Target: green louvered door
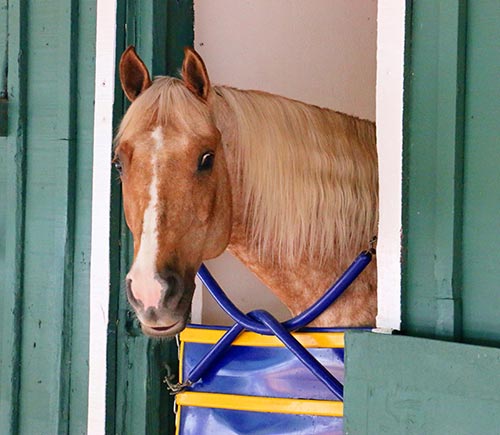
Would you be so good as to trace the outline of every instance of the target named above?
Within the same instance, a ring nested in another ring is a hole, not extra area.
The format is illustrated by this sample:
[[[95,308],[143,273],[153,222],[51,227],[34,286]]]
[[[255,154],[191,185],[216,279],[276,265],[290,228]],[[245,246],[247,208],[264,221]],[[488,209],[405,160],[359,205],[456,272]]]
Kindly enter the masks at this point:
[[[404,189],[402,323],[404,337],[352,333],[347,340],[346,432],[350,434],[500,435],[500,25],[500,4],[499,0],[439,1],[415,0],[408,3],[408,19],[405,94]]]

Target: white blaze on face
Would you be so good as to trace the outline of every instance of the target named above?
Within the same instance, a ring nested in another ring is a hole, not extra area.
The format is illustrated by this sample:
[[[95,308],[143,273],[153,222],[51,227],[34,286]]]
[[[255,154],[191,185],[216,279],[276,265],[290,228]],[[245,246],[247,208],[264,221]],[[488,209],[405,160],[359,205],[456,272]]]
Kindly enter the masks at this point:
[[[127,275],[127,279],[132,280],[131,289],[133,294],[136,299],[143,303],[145,310],[149,307],[157,307],[161,299],[162,289],[161,285],[155,278],[157,273],[156,266],[156,262],[158,250],[158,193],[157,154],[163,144],[162,128],[158,127],[153,131],[152,136],[154,143],[154,148],[151,152],[151,158],[152,176],[149,191],[150,200],[143,217],[143,224],[139,251],[135,259],[132,267]]]

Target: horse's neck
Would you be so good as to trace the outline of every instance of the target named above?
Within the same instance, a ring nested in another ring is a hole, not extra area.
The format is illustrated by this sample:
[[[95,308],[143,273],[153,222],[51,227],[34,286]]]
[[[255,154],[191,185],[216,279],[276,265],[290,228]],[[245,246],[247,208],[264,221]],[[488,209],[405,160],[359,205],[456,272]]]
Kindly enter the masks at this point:
[[[342,262],[321,264],[305,256],[295,267],[280,266],[273,260],[279,257],[270,245],[267,252],[258,254],[251,242],[252,236],[247,230],[243,213],[245,209],[241,193],[241,175],[236,173],[237,163],[231,160],[235,154],[226,150],[226,157],[232,189],[233,217],[232,235],[228,249],[238,258],[266,285],[278,296],[295,316],[307,308],[320,297],[331,284],[335,281],[354,258],[347,258]],[[317,326],[367,326],[374,325],[376,312],[376,266],[372,263],[338,301],[328,309],[313,324]],[[215,115],[218,127],[221,132],[224,146],[236,146],[236,131],[229,107],[222,99],[218,99]]]
[[[289,309],[293,315],[299,314],[319,299],[330,286],[345,270],[347,263],[341,264],[330,264],[323,266],[306,259],[294,267],[285,267],[263,261],[252,249],[251,245],[247,242],[244,230],[236,225],[233,229],[232,239],[228,249],[248,267],[264,284],[268,286]],[[377,309],[376,304],[376,259],[367,268],[335,303],[316,320],[312,325],[325,327],[330,326],[346,327],[359,326],[374,326]],[[268,252],[265,256],[273,258],[274,252]]]

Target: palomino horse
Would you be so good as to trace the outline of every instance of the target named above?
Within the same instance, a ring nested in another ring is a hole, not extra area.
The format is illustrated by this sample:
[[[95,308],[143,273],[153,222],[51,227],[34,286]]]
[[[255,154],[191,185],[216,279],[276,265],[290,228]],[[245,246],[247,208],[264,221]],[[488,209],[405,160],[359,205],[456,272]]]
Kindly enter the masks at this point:
[[[127,296],[146,334],[160,337],[174,335],[184,328],[190,314],[195,275],[202,261],[216,257],[227,248],[276,293],[294,315],[313,303],[343,271],[376,233],[378,216],[377,161],[374,123],[263,92],[239,90],[223,86],[211,86],[203,60],[193,49],[186,49],[181,78],[159,77],[152,81],[146,67],[131,46],[123,54],[120,63],[120,79],[125,94],[132,103],[122,121],[117,135],[114,161],[122,180],[125,217],[134,239],[134,262],[126,278]],[[376,265],[371,264],[341,298],[314,322],[316,326],[368,326],[374,323],[376,312]]]

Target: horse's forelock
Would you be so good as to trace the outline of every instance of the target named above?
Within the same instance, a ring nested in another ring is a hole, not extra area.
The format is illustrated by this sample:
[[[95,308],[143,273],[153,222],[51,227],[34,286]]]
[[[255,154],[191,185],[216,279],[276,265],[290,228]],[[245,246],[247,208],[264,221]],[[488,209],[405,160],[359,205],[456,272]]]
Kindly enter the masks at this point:
[[[161,76],[155,78],[151,86],[134,101],[125,114],[121,122],[115,139],[117,143],[125,136],[134,134],[139,130],[151,130],[157,126],[167,127],[173,123],[182,123],[182,128],[195,132],[196,126],[200,124],[192,121],[195,119],[200,119],[206,122],[211,122],[208,107],[189,91],[181,80],[171,77]]]

